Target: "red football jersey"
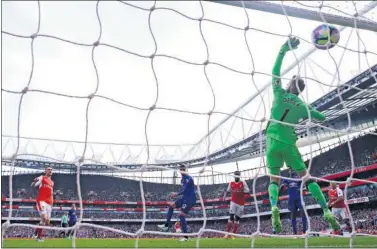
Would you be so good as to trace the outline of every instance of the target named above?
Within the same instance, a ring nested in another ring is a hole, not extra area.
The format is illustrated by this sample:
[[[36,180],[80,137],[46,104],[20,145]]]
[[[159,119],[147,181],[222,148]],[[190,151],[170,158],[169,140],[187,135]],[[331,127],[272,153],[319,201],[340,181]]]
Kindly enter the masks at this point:
[[[242,180],[238,182],[233,181],[229,183],[227,191],[232,193],[231,201],[239,205],[243,206],[245,203],[245,193],[249,193],[250,191],[246,182]]]
[[[340,197],[343,197],[343,191],[341,189],[337,188],[335,189],[330,189],[328,193],[329,194],[330,202],[333,202],[337,200],[339,196]],[[344,200],[342,200],[331,207],[338,208],[346,208],[346,206],[344,202]]]
[[[181,222],[176,222],[175,225],[175,229],[178,230],[181,228],[180,223]]]
[[[39,188],[37,199],[37,201],[43,201],[51,205],[53,204],[53,190],[54,182],[49,178],[45,176],[41,176],[34,179],[35,184],[36,185],[34,186]]]

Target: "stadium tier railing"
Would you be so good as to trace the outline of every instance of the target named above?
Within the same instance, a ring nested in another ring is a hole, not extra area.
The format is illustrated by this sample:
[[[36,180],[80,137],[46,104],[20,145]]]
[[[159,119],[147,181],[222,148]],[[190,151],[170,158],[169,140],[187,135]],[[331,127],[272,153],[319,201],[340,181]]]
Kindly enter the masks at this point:
[[[116,201],[94,200],[83,200],[82,203],[88,205],[142,205],[141,201],[134,202],[132,201]],[[338,178],[346,177],[350,175],[351,170],[342,172],[325,176],[324,175],[323,179],[328,180],[334,180]],[[377,164],[373,164],[371,165],[359,168],[355,168],[354,174],[365,172],[377,169]],[[145,201],[145,206],[165,206],[171,203],[168,201]],[[226,202],[232,200],[228,197],[226,198],[222,198],[204,199],[203,202],[205,203],[209,203]],[[54,203],[57,204],[77,204],[80,202],[77,200],[55,200]],[[33,199],[13,198],[12,201],[18,203],[16,202],[27,203],[33,203],[36,201]],[[353,180],[349,186],[349,187],[353,187],[368,184],[364,181],[360,180],[361,181]],[[259,192],[255,194],[256,197],[263,196],[268,194],[268,192]],[[268,204],[270,200],[262,200],[257,202],[257,204]],[[377,182],[377,177],[367,178],[368,181]],[[1,197],[2,202],[8,202],[11,200],[6,197]],[[289,196],[280,196],[278,200],[287,200]],[[338,186],[343,189],[345,188],[345,183],[342,183]],[[249,202],[244,205],[255,205],[254,202]],[[326,191],[328,188],[323,186],[322,191]],[[309,194],[306,190],[302,194],[307,195]],[[250,195],[246,198],[253,198],[253,195]],[[200,204],[199,199],[196,203]]]
[[[139,219],[117,219],[95,218],[83,218],[84,222],[141,222],[143,221]],[[363,197],[355,198],[347,200],[347,205],[366,203],[377,200],[377,195],[372,197]],[[11,220],[24,221],[35,221],[40,219],[37,217],[12,217]],[[206,210],[217,209],[225,209],[229,208],[229,205],[220,205],[216,206],[210,206],[206,207]],[[229,216],[220,216],[216,217],[207,217],[206,220],[220,220],[229,219]],[[320,209],[320,205],[316,204],[308,205],[307,204],[306,209],[309,210]],[[146,219],[145,222],[164,222],[166,219]],[[247,214],[243,215],[243,218],[250,218],[258,216],[257,212],[252,214]],[[187,221],[202,221],[205,219],[202,217],[198,218],[187,218]],[[28,209],[35,208],[31,206],[14,206],[13,209],[19,209],[23,208]],[[263,212],[259,212],[259,216],[266,216],[271,215],[271,211],[267,211]],[[66,210],[68,211],[71,207],[56,207],[52,210]],[[126,210],[137,212],[143,212],[143,210],[139,208],[130,208]],[[279,213],[284,214],[291,212],[287,209],[281,209]],[[61,221],[61,218],[51,218],[51,221]],[[193,210],[202,210],[202,207],[194,207]],[[154,210],[161,210],[159,209],[147,209],[146,212]],[[117,209],[114,211],[126,211],[122,209],[124,208]],[[174,213],[179,213],[178,208]],[[249,205],[255,205],[250,203],[249,203]],[[261,202],[257,204],[263,204]],[[83,210],[88,210],[87,208]]]

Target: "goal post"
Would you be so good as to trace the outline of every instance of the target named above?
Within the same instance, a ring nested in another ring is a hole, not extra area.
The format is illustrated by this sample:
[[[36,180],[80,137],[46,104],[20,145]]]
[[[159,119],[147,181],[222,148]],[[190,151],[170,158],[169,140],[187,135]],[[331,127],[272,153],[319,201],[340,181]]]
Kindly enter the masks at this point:
[[[287,15],[293,17],[305,19],[315,21],[322,22],[321,15],[317,11],[309,10],[304,9],[290,6],[284,6],[285,14],[281,5],[264,1],[218,1],[208,0],[211,2],[244,8],[250,9],[282,15]],[[323,18],[329,23],[338,25],[346,27],[354,27],[356,22],[357,27],[360,29],[372,31],[377,32],[377,22],[374,22],[360,19],[355,16],[354,18],[341,16],[327,13],[322,13]],[[371,10],[377,6],[377,1],[371,1],[365,8],[363,11],[367,11]],[[358,16],[363,15],[362,10]]]

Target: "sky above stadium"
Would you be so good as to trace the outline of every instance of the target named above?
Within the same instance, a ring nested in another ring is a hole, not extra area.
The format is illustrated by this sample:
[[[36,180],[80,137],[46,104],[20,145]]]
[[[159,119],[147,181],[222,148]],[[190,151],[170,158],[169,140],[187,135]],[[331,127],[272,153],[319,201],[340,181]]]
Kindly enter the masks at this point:
[[[311,31],[321,23],[251,10],[247,10],[250,29],[246,34],[246,40],[243,31],[206,21],[202,22],[202,38],[199,22],[182,16],[178,12],[193,18],[202,17],[201,5],[196,1],[174,2],[157,1],[156,7],[164,7],[176,10],[158,9],[150,15],[150,26],[157,44],[157,54],[162,55],[155,58],[153,65],[157,80],[157,85],[149,58],[142,58],[109,46],[99,46],[94,49],[94,60],[98,73],[99,84],[97,94],[122,103],[147,109],[155,103],[158,89],[157,107],[203,113],[208,113],[213,107],[216,112],[230,113],[270,81],[270,74],[277,52],[290,33],[310,42]],[[95,92],[97,79],[92,60],[92,47],[75,45],[45,36],[36,38],[34,42],[34,72],[29,88],[76,96],[87,96]],[[87,98],[69,98],[29,91],[24,98],[21,110],[20,135],[26,137],[81,141],[85,140]],[[156,49],[148,23],[149,12],[117,2],[99,2],[98,11],[102,26],[101,43],[146,56],[152,55]],[[343,54],[344,49],[336,47],[329,51],[316,51],[306,62],[301,64],[300,75],[319,80],[326,86],[309,79],[303,97],[304,101],[311,102],[333,89],[339,83],[345,82],[360,72],[377,63],[377,56],[370,53],[361,54],[359,63],[359,53],[348,51]],[[145,123],[148,112],[124,106],[102,98],[93,98],[89,108],[88,141],[127,144],[146,144]],[[169,155],[181,158],[190,147],[184,144],[194,144],[207,133],[208,116],[165,110],[154,110],[150,115],[147,128],[149,144],[166,145],[183,145],[167,147],[152,146],[150,152],[153,158]],[[100,28],[96,12],[96,2],[55,2],[41,1],[40,34],[57,37],[78,43],[91,44],[98,40]],[[31,39],[23,39],[3,34],[3,68],[2,89],[20,91],[27,85],[31,70]],[[25,36],[36,33],[38,22],[38,6],[36,2],[7,2],[3,3],[3,31]],[[260,130],[267,124],[231,118],[211,138],[211,150],[214,151],[236,142]],[[202,2],[204,18],[240,28],[247,26],[247,16],[243,9],[209,2]],[[21,152],[55,155],[65,154],[64,159],[71,160],[82,151],[83,145],[64,142],[54,143],[53,148],[46,148],[47,142],[34,141],[31,147],[26,139],[21,141]],[[18,105],[21,96],[2,91],[2,133],[16,137]],[[141,155],[139,159],[146,160],[146,149],[142,146],[112,146],[109,151],[106,145],[93,144],[87,154],[105,154],[104,161],[110,161],[114,158],[124,160]],[[248,104],[238,115],[247,118],[258,119],[269,116],[271,104],[271,89],[269,88]],[[360,49],[377,53],[376,34],[365,30],[358,30],[362,41]],[[348,49],[358,50],[358,35],[348,27],[341,35],[339,45],[345,46],[349,38]],[[313,46],[302,41],[298,50],[285,56],[284,69]],[[193,63],[202,63],[208,59],[203,36],[208,47],[209,61],[222,65],[208,65],[204,74],[204,65],[194,65],[166,57],[169,56]],[[226,115],[212,114],[209,127],[214,127]],[[154,2],[131,2],[138,7],[150,8]],[[298,73],[300,68],[296,67],[284,77],[289,78]],[[256,71],[254,77],[236,72],[227,68],[245,72]],[[5,150],[3,137],[3,153],[12,154],[13,147],[9,145]],[[348,5],[342,9],[348,13],[354,13],[352,7]],[[356,2],[356,8],[361,9],[367,2]],[[369,18],[375,18],[375,11],[371,11]],[[337,68],[341,79],[335,77]],[[328,73],[314,64],[320,64]],[[198,155],[206,151],[201,148]],[[211,86],[216,97],[214,101]],[[336,7],[336,3],[327,3]]]

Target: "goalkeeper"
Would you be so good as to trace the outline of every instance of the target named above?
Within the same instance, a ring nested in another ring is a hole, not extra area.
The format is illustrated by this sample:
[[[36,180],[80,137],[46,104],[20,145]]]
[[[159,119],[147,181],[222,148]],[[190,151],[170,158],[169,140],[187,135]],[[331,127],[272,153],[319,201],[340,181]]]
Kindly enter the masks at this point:
[[[312,118],[320,121],[326,120],[324,114],[315,110],[310,106],[306,106],[302,100],[297,96],[304,90],[305,86],[303,79],[294,75],[287,90],[282,89],[280,75],[281,65],[286,52],[297,48],[300,42],[297,38],[290,38],[281,48],[278,55],[272,72],[273,76],[272,82],[274,99],[271,111],[271,119],[295,125],[302,119],[309,118],[308,109]],[[305,176],[307,172],[304,162],[296,145],[297,138],[293,126],[271,121],[267,124],[266,133],[266,150],[267,164],[270,175],[280,176],[280,168],[283,166],[284,162],[292,168],[301,177]],[[279,189],[280,178],[271,176],[268,190],[271,205],[272,217],[272,225],[277,233],[281,232],[280,210],[277,206]],[[333,215],[329,210],[324,196],[318,184],[309,179],[306,183],[306,187],[317,201],[323,210],[325,220],[330,223],[334,231],[339,231],[340,228]]]

